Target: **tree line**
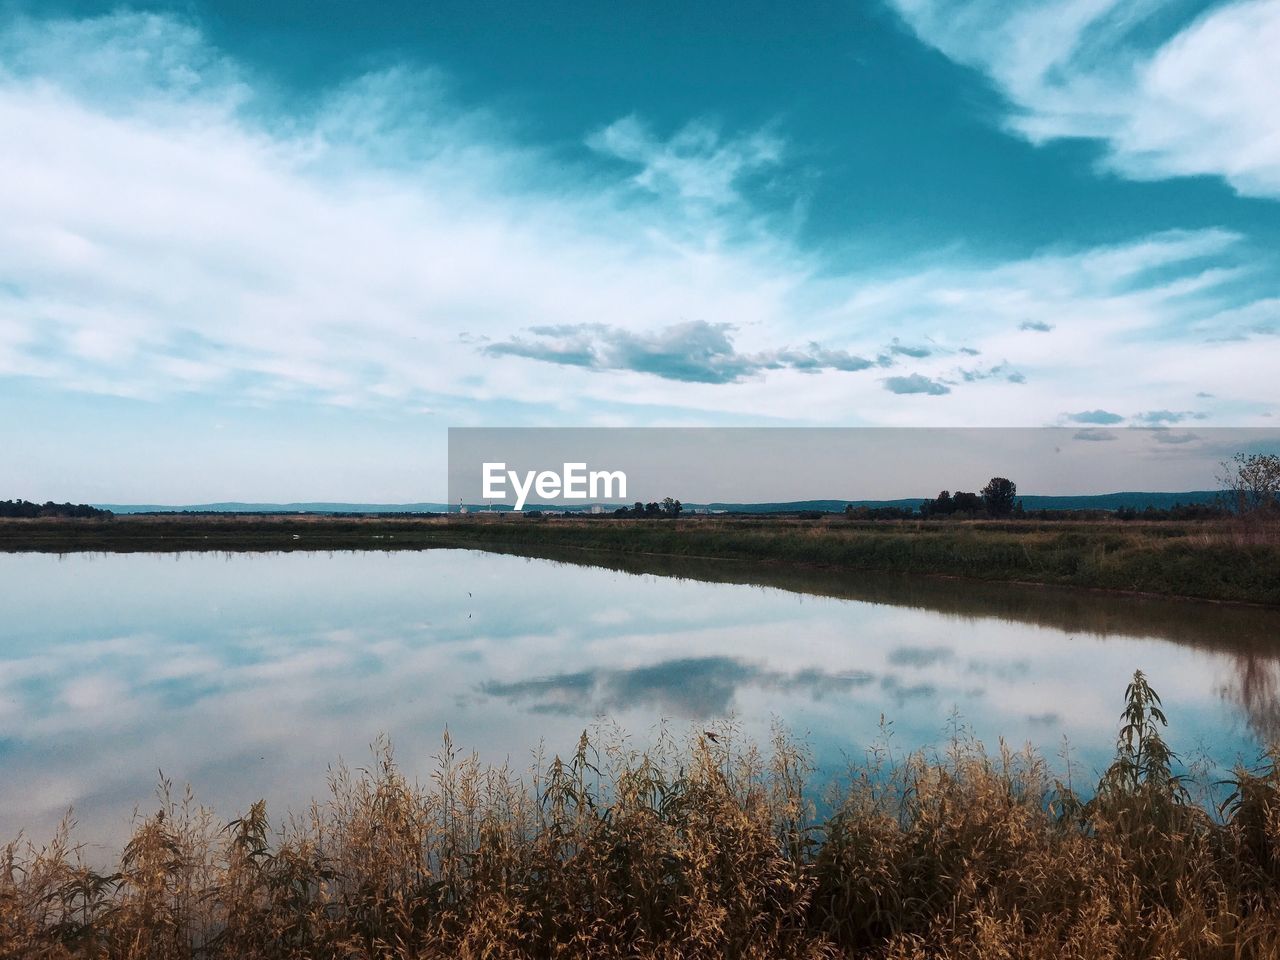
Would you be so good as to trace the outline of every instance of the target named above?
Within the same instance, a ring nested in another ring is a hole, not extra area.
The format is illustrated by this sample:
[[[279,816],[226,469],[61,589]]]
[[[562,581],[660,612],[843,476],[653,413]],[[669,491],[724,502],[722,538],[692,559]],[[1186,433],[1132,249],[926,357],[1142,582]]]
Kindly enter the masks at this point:
[[[614,511],[614,516],[621,517],[644,518],[666,517],[675,518],[682,512],[683,508],[682,502],[669,496],[660,501],[645,503],[637,500],[632,507],[620,507]]]
[[[1021,501],[1016,499],[1016,484],[1007,478],[993,477],[979,493],[943,490],[937,497],[922,503],[918,511],[922,517],[1014,517],[1045,520],[1067,520],[1111,517],[1121,520],[1196,520],[1219,519],[1234,516],[1258,519],[1280,519],[1280,455],[1266,453],[1240,454],[1222,464],[1218,480],[1221,492],[1217,503],[1178,503],[1166,508],[1148,506],[1144,509],[1122,507],[1113,511],[1049,510],[1025,511]],[[846,509],[846,515],[858,515],[851,507]]]
[[[946,518],[1021,518],[1041,520],[1118,519],[1123,521],[1142,520],[1204,520],[1243,515],[1262,519],[1280,518],[1280,454],[1242,454],[1222,464],[1222,473],[1218,478],[1222,493],[1218,503],[1178,503],[1166,508],[1148,506],[1144,509],[1122,507],[1115,510],[1025,510],[1022,501],[1017,498],[1017,483],[1005,477],[994,476],[978,492],[942,490],[935,498],[923,500],[917,511],[904,507],[890,506],[876,507],[848,505],[844,511],[845,518],[856,520],[888,520]],[[615,509],[612,516],[622,518],[677,518],[684,509],[681,501],[668,496],[661,501],[641,502]],[[819,511],[804,511],[798,515],[800,519],[820,519],[824,514]]]
[[[923,502],[920,507],[920,514],[924,517],[946,517],[958,515],[965,517],[985,516],[999,518],[1023,515],[1022,503],[1016,499],[1017,484],[1005,477],[994,477],[977,493],[962,491],[953,492],[942,490],[937,497]]]
[[[0,518],[28,518],[51,517],[84,518],[105,518],[113,516],[111,511],[84,504],[73,504],[69,502],[59,504],[49,501],[43,504],[39,504],[21,499],[0,501]]]

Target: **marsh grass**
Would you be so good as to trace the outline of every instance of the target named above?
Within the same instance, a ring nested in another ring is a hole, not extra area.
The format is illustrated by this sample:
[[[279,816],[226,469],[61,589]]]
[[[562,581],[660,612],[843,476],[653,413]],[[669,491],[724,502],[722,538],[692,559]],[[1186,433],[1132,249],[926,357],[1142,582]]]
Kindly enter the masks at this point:
[[[762,750],[732,725],[678,739],[665,729],[643,752],[616,729],[583,736],[568,756],[537,757],[530,773],[487,767],[446,739],[426,784],[406,779],[383,742],[367,768],[331,770],[328,797],[297,815],[273,822],[262,802],[225,824],[162,781],[155,812],[141,817],[116,866],[102,873],[81,861],[68,824],[44,847],[12,843],[0,855],[0,956],[7,958],[156,958],[874,957],[894,960],[933,958],[1264,958],[1280,956],[1280,757],[1271,753],[1257,770],[1237,770],[1218,809],[1193,802],[1162,734],[1163,706],[1139,673],[1129,688],[1114,762],[1088,797],[1053,776],[1039,754],[1000,744],[993,754],[958,727],[942,753],[898,756],[879,744],[823,797],[813,796],[807,750],[780,729]]]
[[[912,521],[851,521],[839,515],[811,521],[782,517],[691,517],[678,520],[554,519],[475,514],[445,518],[226,515],[121,516],[109,521],[50,518],[0,521],[0,551],[107,552],[410,550],[438,547],[561,549],[640,555],[796,564],[918,575],[924,573],[975,580],[1032,582],[1280,606],[1280,523],[1258,517],[1199,521]]]
[[[1202,522],[875,521],[701,518],[675,521],[564,520],[538,523],[514,519],[491,521],[479,516],[441,525],[441,542],[479,546],[496,545],[587,549],[611,552],[785,563],[919,575],[926,573],[967,579],[1064,585],[1226,601],[1280,604],[1280,524],[1229,520]]]

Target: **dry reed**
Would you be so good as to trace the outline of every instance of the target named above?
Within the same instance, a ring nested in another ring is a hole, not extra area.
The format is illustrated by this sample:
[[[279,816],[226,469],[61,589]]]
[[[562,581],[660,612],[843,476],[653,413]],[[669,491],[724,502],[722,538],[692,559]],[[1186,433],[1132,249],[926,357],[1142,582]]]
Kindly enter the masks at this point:
[[[814,810],[806,751],[780,731],[767,751],[756,749],[731,728],[679,742],[665,733],[643,753],[618,734],[581,740],[572,755],[537,763],[531,777],[485,767],[446,740],[429,784],[408,781],[383,742],[370,769],[332,773],[329,796],[304,813],[273,824],[261,802],[224,826],[163,783],[157,813],[140,819],[116,866],[102,873],[82,863],[67,827],[44,847],[12,844],[0,854],[0,958],[177,958],[872,957],[899,960],[931,958],[1270,958],[1280,956],[1280,767],[1274,754],[1256,771],[1237,770],[1227,802],[1214,811],[1190,801],[1162,739],[1160,704],[1139,674],[1131,685],[1115,762],[1088,801],[1051,777],[1042,758],[1031,751],[987,750],[959,734],[942,755],[896,758],[878,749]]]

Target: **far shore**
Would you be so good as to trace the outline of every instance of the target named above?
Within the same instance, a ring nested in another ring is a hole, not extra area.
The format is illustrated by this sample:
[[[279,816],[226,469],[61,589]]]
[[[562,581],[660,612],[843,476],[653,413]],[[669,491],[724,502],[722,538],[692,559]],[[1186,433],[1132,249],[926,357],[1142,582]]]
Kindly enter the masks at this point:
[[[0,520],[0,552],[242,552],[361,550],[409,550],[449,547],[507,550],[569,549],[612,554],[758,562],[796,567],[815,566],[842,571],[876,571],[1000,582],[1050,584],[1171,597],[1280,606],[1280,527],[1276,524],[1246,524],[1234,521],[1009,520],[1005,521],[860,521],[833,514],[810,520],[791,517],[683,517],[679,519],[551,518],[516,515],[418,516],[287,514],[138,514],[99,519]]]

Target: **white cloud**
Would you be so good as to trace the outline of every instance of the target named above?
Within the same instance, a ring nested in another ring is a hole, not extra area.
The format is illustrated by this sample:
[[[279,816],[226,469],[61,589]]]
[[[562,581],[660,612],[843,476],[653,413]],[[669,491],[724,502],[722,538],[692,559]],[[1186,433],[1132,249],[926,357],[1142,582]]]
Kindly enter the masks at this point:
[[[660,140],[634,115],[617,121],[589,137],[587,142],[592,149],[641,166],[641,172],[633,177],[636,185],[657,194],[672,191],[684,200],[705,201],[714,205],[725,205],[741,200],[737,184],[744,176],[777,166],[783,159],[784,145],[781,139],[762,130],[736,139],[725,140],[715,127],[703,121],[690,122],[667,141]]]
[[[215,387],[239,396],[313,396],[330,402],[472,394],[463,377],[485,375],[472,347],[457,343],[459,334],[504,334],[529,323],[590,322],[605,316],[633,329],[668,325],[686,314],[771,326],[779,319],[782,299],[804,278],[788,248],[762,237],[726,245],[704,216],[689,221],[678,204],[630,205],[625,184],[571,188],[584,177],[502,137],[485,118],[448,105],[436,77],[399,70],[362,79],[337,91],[315,111],[267,121],[245,106],[247,83],[196,42],[189,27],[162,18],[118,15],[82,24],[25,24],[5,42],[24,51],[0,83],[0,121],[10,146],[0,158],[0,373],[34,375],[74,389],[102,389],[144,397]],[[190,82],[176,83],[178,57],[219,65],[208,83],[194,67]],[[93,80],[119,63],[124,81],[107,97]],[[521,392],[519,377],[507,370],[479,389]],[[166,51],[159,66],[145,55],[155,47]],[[82,77],[78,47],[92,52]]]
[[[1151,0],[1134,3],[1121,0],[1013,0],[894,0],[895,6],[920,37],[956,61],[986,72],[1012,105],[1008,126],[1035,143],[1072,136],[1104,140],[1110,167],[1136,180],[1198,175],[1219,175],[1244,195],[1280,198],[1280,98],[1276,94],[1276,50],[1280,48],[1280,1],[1241,0],[1217,4],[1193,20],[1160,30],[1174,12]],[[1164,39],[1153,47],[1147,37],[1158,31]]]
[[[884,384],[886,389],[895,394],[920,394],[932,396],[946,395],[950,392],[950,388],[944,384],[917,373],[906,376],[894,376],[885,379]]]
[[[1099,249],[1057,250],[998,264],[945,250],[914,271],[856,270],[805,249],[750,202],[752,178],[783,168],[788,150],[769,131],[725,137],[696,121],[665,142],[629,117],[590,137],[594,151],[553,155],[518,141],[498,117],[456,105],[439,75],[398,67],[349,82],[313,103],[295,104],[209,47],[192,27],[168,18],[120,14],[88,21],[22,22],[0,36],[6,66],[0,82],[0,349],[0,376],[39,378],[64,390],[156,399],[192,392],[235,404],[289,401],[437,412],[455,425],[482,420],[480,405],[520,404],[578,422],[654,422],[655,410],[690,423],[749,417],[768,422],[1036,424],[1077,409],[1185,409],[1207,390],[1224,416],[1277,399],[1265,352],[1247,339],[1266,337],[1267,302],[1242,295],[1240,282],[1263,270],[1235,234],[1219,230],[1162,233]],[[732,331],[732,347],[710,346],[713,360],[747,367],[675,379],[654,376],[648,357],[682,349],[671,331]],[[566,340],[611,360],[578,367],[536,362],[508,346],[538,330],[578,331]],[[886,376],[937,384],[932,396],[886,391]],[[1216,328],[1248,335],[1207,344]],[[602,150],[641,168],[620,169]]]

